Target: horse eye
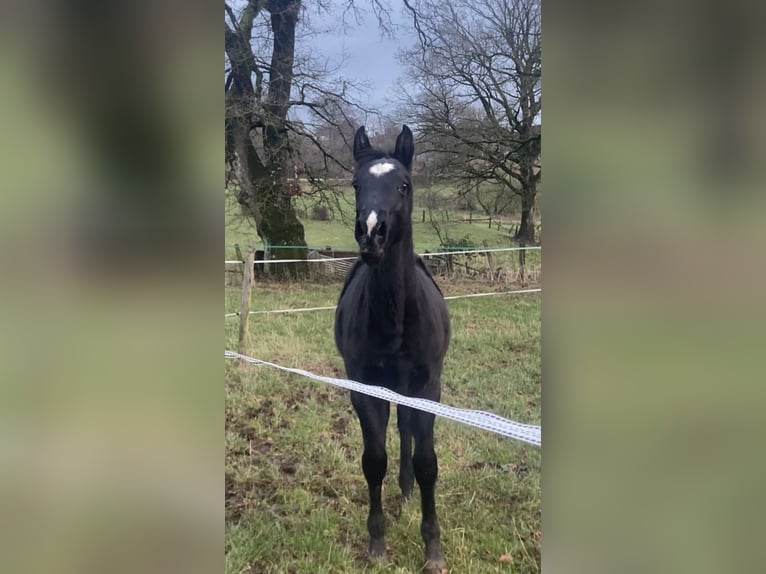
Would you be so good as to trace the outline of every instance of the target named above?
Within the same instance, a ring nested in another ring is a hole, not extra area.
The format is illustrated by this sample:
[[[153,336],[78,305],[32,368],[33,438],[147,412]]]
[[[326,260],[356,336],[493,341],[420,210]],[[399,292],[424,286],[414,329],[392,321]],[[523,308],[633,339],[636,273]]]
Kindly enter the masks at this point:
[[[410,185],[407,183],[403,183],[400,188],[400,190],[404,193],[408,192],[410,189]]]

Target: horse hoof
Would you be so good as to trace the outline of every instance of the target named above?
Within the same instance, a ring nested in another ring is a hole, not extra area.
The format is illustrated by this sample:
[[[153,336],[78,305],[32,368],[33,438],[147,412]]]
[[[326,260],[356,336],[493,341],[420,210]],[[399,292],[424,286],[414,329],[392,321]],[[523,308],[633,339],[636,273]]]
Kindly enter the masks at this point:
[[[448,570],[447,568],[446,561],[442,558],[436,560],[428,560],[423,569],[424,574],[447,574]]]
[[[369,554],[368,559],[371,566],[378,566],[386,562],[387,556],[385,553],[380,555],[375,555]]]
[[[386,557],[386,547],[385,542],[382,538],[378,540],[371,540],[370,543],[368,552],[370,560],[373,562],[378,562],[384,560]]]
[[[399,485],[402,495],[403,500],[408,500],[412,497],[414,482],[414,480],[400,479]]]

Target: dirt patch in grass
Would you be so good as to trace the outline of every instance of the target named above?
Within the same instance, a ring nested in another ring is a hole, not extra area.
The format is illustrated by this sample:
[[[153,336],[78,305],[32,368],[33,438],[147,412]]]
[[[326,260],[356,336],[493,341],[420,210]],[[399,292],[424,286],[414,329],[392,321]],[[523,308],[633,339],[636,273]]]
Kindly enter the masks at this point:
[[[330,427],[334,439],[338,439],[341,437],[345,437],[348,433],[350,421],[350,417],[345,414],[334,413],[331,417],[331,423]]]
[[[227,522],[238,522],[242,517],[248,506],[248,498],[247,494],[254,491],[257,487],[256,481],[249,479],[235,479],[232,473],[227,472],[225,476],[225,498],[226,518]]]
[[[485,470],[494,471],[502,473],[512,473],[521,478],[529,473],[529,467],[525,464],[507,463],[503,464],[494,462],[483,462],[475,462],[464,467],[468,470]]]
[[[274,407],[272,401],[267,399],[255,406],[249,406],[244,409],[242,414],[244,419],[253,419],[263,416],[270,417],[274,415]]]
[[[284,402],[285,408],[289,410],[298,410],[301,406],[306,404],[311,397],[311,393],[305,388],[300,388],[285,397]]]
[[[298,466],[297,461],[293,460],[283,460],[279,465],[279,470],[283,475],[294,476],[298,470]]]

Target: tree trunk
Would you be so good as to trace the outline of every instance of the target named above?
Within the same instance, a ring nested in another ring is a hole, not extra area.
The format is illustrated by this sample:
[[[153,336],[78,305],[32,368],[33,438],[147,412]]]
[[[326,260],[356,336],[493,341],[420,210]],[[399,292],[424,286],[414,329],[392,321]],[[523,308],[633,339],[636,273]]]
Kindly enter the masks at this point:
[[[515,239],[525,243],[530,244],[535,242],[535,228],[533,212],[534,200],[529,198],[530,194],[525,193],[522,197],[522,201],[521,220],[520,225],[515,234]]]
[[[293,74],[296,28],[301,4],[300,0],[273,0],[263,6],[271,13],[271,24],[273,35],[273,48],[269,71],[268,93],[265,102],[261,102],[261,88],[253,86],[250,78],[253,70],[257,65],[252,55],[249,39],[249,31],[240,37],[232,33],[227,36],[227,49],[232,65],[233,78],[229,109],[235,114],[227,126],[231,131],[231,138],[227,133],[227,142],[233,142],[242,172],[242,186],[238,198],[243,214],[254,219],[257,232],[268,252],[273,246],[292,246],[276,251],[275,259],[306,259],[307,254],[304,230],[295,212],[288,189],[288,169],[291,153],[286,125]],[[308,274],[308,265],[304,263],[276,264],[270,270],[273,276],[281,278],[295,278]],[[255,125],[260,129],[256,137],[262,136],[263,147],[260,153],[253,142],[251,131]],[[264,105],[258,110],[259,102]]]
[[[258,232],[266,247],[267,260],[270,254],[274,259],[306,259],[307,255],[304,228],[298,219],[289,197],[285,197],[285,192],[280,189],[269,194],[270,198],[263,206],[260,213],[261,223]],[[282,263],[271,266],[269,271],[273,277],[284,279],[295,279],[308,274],[308,263]],[[270,253],[272,248],[285,246]]]
[[[269,173],[260,190],[263,196],[259,233],[268,249],[274,246],[291,246],[286,249],[279,249],[276,254],[277,259],[305,259],[307,254],[304,230],[298,219],[288,191],[288,166],[291,154],[290,143],[287,135],[286,124],[293,73],[296,28],[301,4],[300,0],[283,0],[271,12],[271,22],[274,41],[270,71],[269,89],[266,108],[267,112],[264,133],[264,151],[267,158]],[[282,278],[295,278],[308,273],[308,264],[277,264],[272,271],[275,276]]]
[[[522,159],[520,166],[520,181],[522,186],[521,195],[521,222],[515,236],[516,240],[524,244],[535,244],[535,233],[534,210],[537,183],[534,171],[534,158],[527,156]]]

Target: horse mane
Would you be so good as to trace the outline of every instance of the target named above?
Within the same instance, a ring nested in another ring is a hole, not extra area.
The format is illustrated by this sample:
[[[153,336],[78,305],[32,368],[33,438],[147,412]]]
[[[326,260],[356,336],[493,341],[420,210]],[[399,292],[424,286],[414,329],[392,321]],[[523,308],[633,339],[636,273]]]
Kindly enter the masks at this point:
[[[416,265],[422,269],[441,295],[443,296],[443,293],[440,288],[432,274],[432,273],[428,266],[422,258],[418,255],[416,255]]]

